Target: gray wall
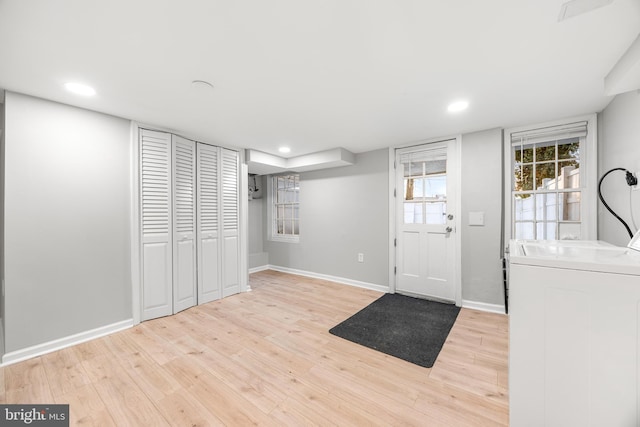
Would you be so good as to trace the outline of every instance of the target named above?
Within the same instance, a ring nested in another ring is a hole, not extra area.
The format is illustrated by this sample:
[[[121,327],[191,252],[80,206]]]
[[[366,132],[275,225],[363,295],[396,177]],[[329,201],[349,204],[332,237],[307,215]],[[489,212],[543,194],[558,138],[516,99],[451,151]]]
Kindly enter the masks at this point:
[[[269,264],[371,283],[388,287],[388,195],[388,149],[358,154],[356,165],[301,174],[301,232],[300,243],[284,243],[268,241],[266,235],[266,212],[264,216],[264,246],[269,254]],[[502,129],[495,129],[462,136],[462,184],[461,231],[462,245],[462,296],[464,300],[499,305],[503,305],[503,290],[501,261],[502,205]],[[485,227],[468,226],[468,214],[475,211],[484,212]],[[364,253],[365,263],[357,263],[357,252]]]
[[[461,170],[461,225],[462,299],[471,301],[502,305],[504,304],[501,257],[502,253],[501,241],[502,237],[502,208],[501,204],[503,188],[502,177],[502,162],[503,150],[501,129],[495,129],[462,135]],[[484,212],[484,226],[469,226],[469,212]]]
[[[130,121],[13,93],[6,93],[5,244],[4,253],[6,286],[5,351],[10,352],[132,318],[130,263]]]
[[[640,180],[640,122],[640,91],[633,91],[616,96],[613,100],[598,117],[599,140],[598,179],[605,173],[613,168],[620,167],[632,170]],[[625,174],[621,171],[616,171],[607,176],[603,182],[602,191],[608,205],[628,223],[633,232],[635,230],[631,222],[630,192],[625,180]],[[630,239],[624,226],[607,211],[598,200],[598,239],[622,246],[626,246]],[[636,222],[640,226],[640,190],[631,192],[631,199]]]
[[[5,156],[4,130],[5,126],[4,92],[0,90],[0,287],[5,277],[4,272],[4,227],[4,186]],[[4,293],[4,288],[0,292],[0,320],[4,319],[5,302]],[[0,347],[0,354],[4,352],[4,323],[0,321],[1,325],[0,336],[1,336]]]
[[[328,275],[388,287],[388,264],[389,260],[388,241],[388,149],[357,154],[356,165],[303,173],[300,182],[300,243],[273,242],[266,239],[266,219],[264,248],[269,254],[269,264]],[[364,263],[358,263],[357,253],[364,253]]]
[[[248,205],[248,250],[249,256],[248,265],[249,269],[268,265],[268,254],[264,250],[263,240],[264,240],[263,220],[264,208],[264,198],[249,200]],[[262,177],[256,177],[258,186],[262,186]],[[250,185],[253,185],[253,179],[250,179]]]

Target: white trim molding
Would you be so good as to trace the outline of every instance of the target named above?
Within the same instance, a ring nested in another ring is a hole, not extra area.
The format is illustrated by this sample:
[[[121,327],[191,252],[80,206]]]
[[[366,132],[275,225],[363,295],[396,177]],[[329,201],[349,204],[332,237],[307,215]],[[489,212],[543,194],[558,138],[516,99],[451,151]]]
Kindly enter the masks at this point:
[[[462,299],[462,307],[464,308],[476,310],[493,313],[501,314],[505,314],[505,309],[504,305],[498,304],[493,304],[475,301],[466,300]]]
[[[133,319],[128,319],[122,321],[100,327],[44,343],[7,353],[2,357],[2,361],[0,367],[19,362],[59,350],[98,338],[133,327]]]
[[[140,221],[140,184],[139,177],[140,173],[139,162],[139,143],[140,125],[136,122],[131,121],[131,139],[130,143],[131,155],[130,173],[131,173],[130,183],[131,187],[131,210],[130,227],[131,257],[132,309],[133,325],[141,323],[142,301],[141,274],[140,268],[141,264]]]
[[[396,213],[396,150],[447,141],[454,141],[455,152],[454,154],[457,165],[457,170],[452,178],[456,183],[456,197],[450,201],[455,207],[456,214],[454,219],[455,233],[455,246],[453,279],[455,290],[455,306],[462,306],[462,284],[461,237],[462,223],[461,219],[462,199],[462,171],[462,148],[462,134],[452,135],[453,136],[435,138],[389,147],[389,170],[388,174],[389,192],[388,200],[389,218],[389,240],[388,244],[389,250],[389,284],[386,291],[392,293],[396,293],[396,278],[397,249],[395,245],[397,236],[397,228],[399,219]]]
[[[597,210],[598,202],[597,198],[598,164],[598,141],[597,114],[589,114],[512,128],[503,129],[503,147],[504,221],[503,233],[505,246],[513,236],[513,212],[512,199],[513,195],[512,182],[513,173],[512,144],[512,133],[535,132],[546,128],[559,127],[582,121],[587,122],[587,133],[582,146],[584,149],[580,151],[580,167],[582,171],[580,177],[580,188],[575,190],[581,192],[581,240],[597,240]]]
[[[313,278],[325,280],[366,289],[377,291],[384,293],[388,293],[389,287],[385,285],[381,285],[345,278],[329,275],[284,267],[272,265],[268,265],[267,268],[257,267],[263,270],[271,270],[303,276]]]
[[[251,268],[248,271],[249,274],[251,274],[267,270],[271,269],[269,265],[261,265],[263,266],[259,266]]]

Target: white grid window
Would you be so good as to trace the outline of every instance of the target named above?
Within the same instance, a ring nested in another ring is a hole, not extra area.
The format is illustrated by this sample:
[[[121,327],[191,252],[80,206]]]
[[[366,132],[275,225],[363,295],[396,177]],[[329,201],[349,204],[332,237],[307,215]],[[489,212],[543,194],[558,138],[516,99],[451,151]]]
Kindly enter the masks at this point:
[[[585,167],[582,159],[585,155],[588,121],[510,133],[511,147],[510,154],[511,174],[511,235],[516,239],[548,240],[553,239],[585,239],[584,223],[586,213],[583,201],[586,189]],[[588,153],[592,156],[596,153]]]
[[[273,176],[271,188],[272,190],[271,198],[272,202],[272,239],[277,240],[297,241],[299,237],[299,194],[300,190],[299,183],[299,175],[295,174],[287,175]]]
[[[446,223],[447,185],[446,162],[446,147],[403,154],[400,159],[404,172],[404,200],[403,207],[405,224],[442,224]]]

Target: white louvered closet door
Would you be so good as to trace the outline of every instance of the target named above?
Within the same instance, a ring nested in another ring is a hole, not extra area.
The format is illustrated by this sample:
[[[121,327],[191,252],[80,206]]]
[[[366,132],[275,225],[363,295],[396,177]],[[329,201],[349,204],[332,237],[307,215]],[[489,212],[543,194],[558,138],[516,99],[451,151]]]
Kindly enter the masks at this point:
[[[222,148],[221,153],[222,207],[222,258],[223,262],[222,269],[222,296],[225,297],[240,292],[239,271],[240,261],[239,248],[239,153],[235,151]]]
[[[172,293],[172,198],[171,138],[169,134],[141,129],[140,138],[140,168],[141,174],[140,185],[141,203],[140,210],[141,214],[142,302],[142,321],[173,314]]]
[[[174,135],[173,136],[173,216],[173,314],[184,310],[197,304],[196,257],[196,142]]]
[[[197,234],[198,250],[198,303],[201,304],[221,298],[220,239],[220,217],[219,200],[220,196],[219,185],[219,148],[205,144],[197,143],[197,218],[198,230]]]

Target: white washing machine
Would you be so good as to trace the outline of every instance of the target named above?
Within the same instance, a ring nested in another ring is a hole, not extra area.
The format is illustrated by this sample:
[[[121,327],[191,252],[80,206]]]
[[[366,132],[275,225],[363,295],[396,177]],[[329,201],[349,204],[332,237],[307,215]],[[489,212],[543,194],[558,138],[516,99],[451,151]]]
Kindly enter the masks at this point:
[[[511,241],[509,260],[509,326],[510,346],[509,377],[510,423],[511,427],[530,426],[640,426],[640,234],[638,232],[627,248],[596,241]]]

